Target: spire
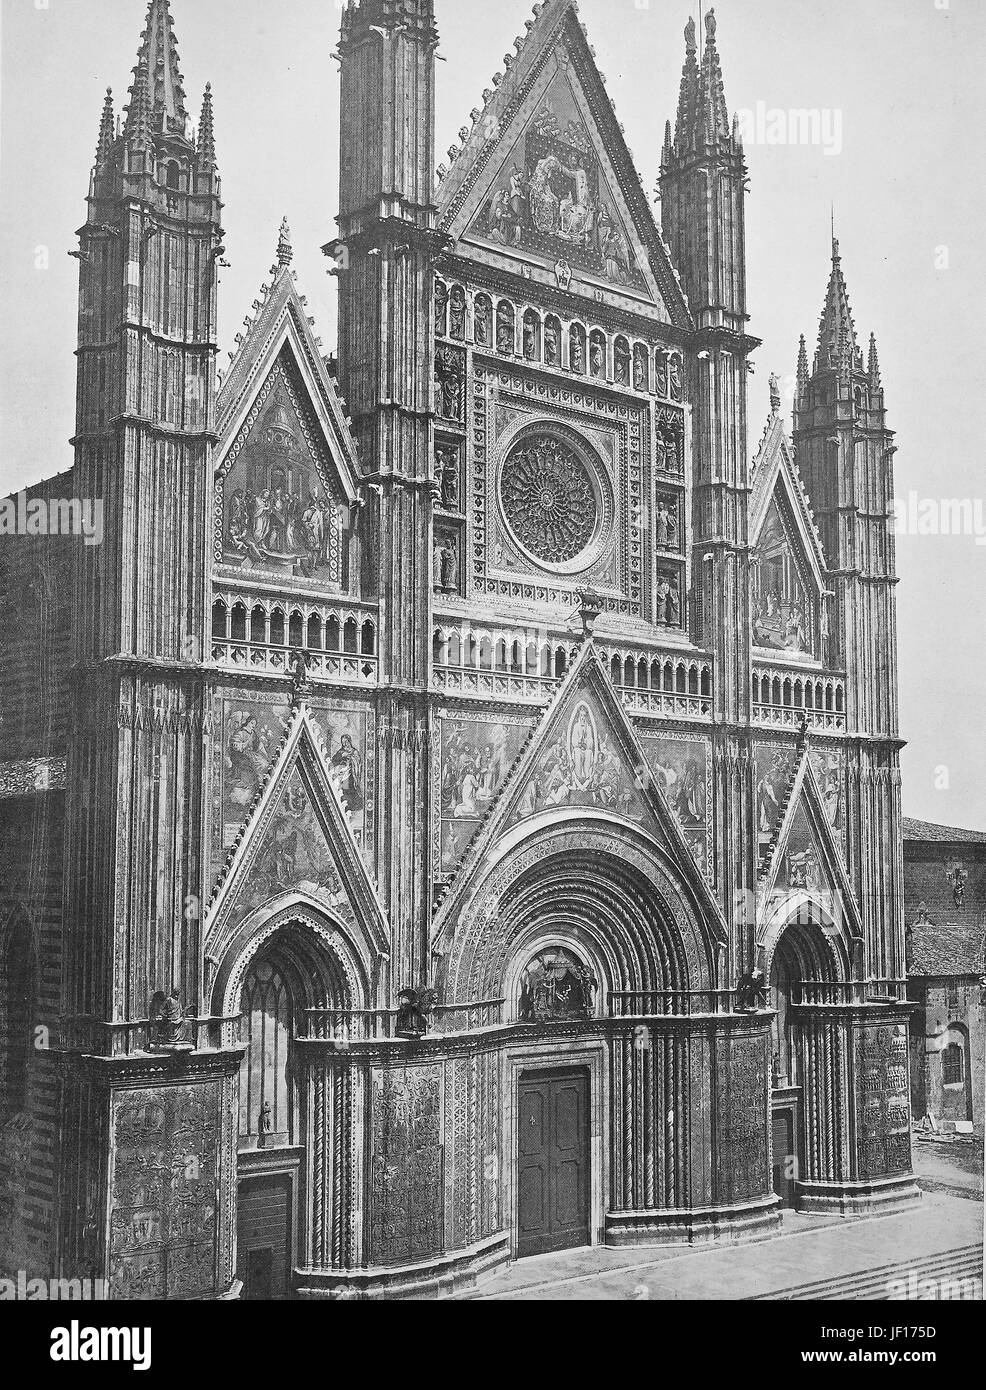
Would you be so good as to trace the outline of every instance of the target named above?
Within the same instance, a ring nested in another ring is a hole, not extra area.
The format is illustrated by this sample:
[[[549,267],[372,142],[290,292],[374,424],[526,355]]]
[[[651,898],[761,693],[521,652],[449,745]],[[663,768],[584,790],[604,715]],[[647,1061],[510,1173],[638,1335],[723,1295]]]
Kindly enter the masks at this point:
[[[805,334],[800,336],[800,344],[797,368],[797,389],[796,393],[797,407],[801,409],[806,398],[810,379],[810,374]]]
[[[286,267],[291,264],[293,257],[293,250],[291,242],[291,233],[286,215],[282,221],[279,234],[279,239],[277,251],[277,259],[280,266]]]
[[[692,146],[694,139],[699,90],[699,69],[697,59],[696,27],[694,19],[690,17],[685,29],[686,56],[682,74],[675,130],[675,147],[679,153],[683,153]]]
[[[150,0],[145,28],[142,34],[135,75],[142,72],[146,81],[150,102],[153,133],[187,138],[188,115],[185,105],[185,94],[168,0]]]
[[[211,84],[207,83],[204,91],[197,136],[197,147],[200,169],[216,169],[216,155]]]
[[[843,274],[838,240],[833,237],[832,248],[832,268],[819,328],[819,335],[815,363],[815,372],[839,366],[848,360],[850,367],[858,356],[859,351],[846,284]]]
[[[125,137],[129,146],[136,151],[149,151],[151,144],[151,105],[146,68],[139,63],[134,70],[134,81],[129,90],[130,100],[125,129]]]
[[[724,92],[724,86],[720,60],[716,44],[716,31],[717,27],[714,9],[710,9],[705,18],[706,42],[703,58],[699,94],[699,110],[700,132],[709,144],[716,144],[719,139],[730,140],[730,125]]]
[[[869,356],[868,369],[871,386],[876,389],[879,389],[881,385],[881,377],[876,340],[875,334],[871,333],[869,349]]]
[[[115,121],[112,88],[107,88],[106,94],[102,111],[96,153],[96,168],[102,168],[108,159],[115,135]]]

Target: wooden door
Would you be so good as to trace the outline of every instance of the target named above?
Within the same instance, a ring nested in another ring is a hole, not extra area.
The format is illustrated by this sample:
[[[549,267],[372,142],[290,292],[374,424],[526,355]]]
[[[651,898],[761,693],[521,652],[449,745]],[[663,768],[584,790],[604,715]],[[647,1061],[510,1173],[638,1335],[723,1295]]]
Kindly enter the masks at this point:
[[[287,1298],[290,1294],[291,1232],[292,1214],[292,1180],[288,1174],[241,1179],[238,1191],[238,1221],[237,1276],[243,1283],[242,1299],[250,1301],[267,1301]]]
[[[780,1197],[785,1208],[795,1208],[796,1180],[798,1170],[797,1135],[794,1108],[775,1108],[772,1117],[773,1152],[773,1190]]]
[[[525,1073],[519,1083],[518,1118],[518,1181],[519,1237],[518,1254],[520,1258],[589,1244],[589,1089],[586,1071]]]

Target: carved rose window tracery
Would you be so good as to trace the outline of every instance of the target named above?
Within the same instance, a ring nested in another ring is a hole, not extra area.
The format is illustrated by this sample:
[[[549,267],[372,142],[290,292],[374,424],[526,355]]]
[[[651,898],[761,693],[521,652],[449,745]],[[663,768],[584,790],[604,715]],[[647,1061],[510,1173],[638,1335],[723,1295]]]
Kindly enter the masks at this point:
[[[526,437],[510,454],[504,466],[501,482],[501,498],[505,517],[514,534],[527,551],[538,559],[551,564],[562,564],[579,556],[590,544],[597,528],[599,507],[589,468],[565,441],[547,433]]]

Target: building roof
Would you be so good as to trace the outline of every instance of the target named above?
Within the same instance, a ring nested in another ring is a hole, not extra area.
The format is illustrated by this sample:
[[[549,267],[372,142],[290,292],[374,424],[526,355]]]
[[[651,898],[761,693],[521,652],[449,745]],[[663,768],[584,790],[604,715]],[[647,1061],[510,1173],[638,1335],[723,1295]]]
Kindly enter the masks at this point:
[[[961,843],[986,845],[986,832],[966,830],[904,817],[903,823],[903,837],[905,842],[924,841],[932,843],[951,844]]]
[[[956,913],[953,908],[953,917],[963,920],[915,922],[908,926],[908,972],[911,976],[932,977],[980,976],[984,970],[983,928],[977,912]]]

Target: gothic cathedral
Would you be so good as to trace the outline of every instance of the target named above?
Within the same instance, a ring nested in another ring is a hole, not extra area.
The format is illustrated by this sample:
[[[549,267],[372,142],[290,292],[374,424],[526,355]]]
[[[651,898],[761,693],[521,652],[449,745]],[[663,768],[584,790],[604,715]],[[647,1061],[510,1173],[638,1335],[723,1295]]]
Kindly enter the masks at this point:
[[[792,432],[775,381],[763,435],[750,427],[744,145],[727,113],[714,13],[688,27],[677,117],[664,131],[658,218],[635,167],[573,0],[541,2],[435,173],[436,0],[349,0],[342,14],[339,235],[324,248],[340,294],[337,354],[323,353],[294,276],[288,223],[226,371],[217,379],[217,286],[225,251],[210,88],[192,130],[167,0],[151,0],[124,118],[106,96],[79,253],[78,403],[74,469],[29,493],[103,499],[103,544],[17,537],[2,550],[3,667],[0,839],[0,1269],[107,1280],[113,1299],[418,1296],[467,1286],[510,1260],[567,1247],[756,1239],[780,1229],[784,1207],[849,1216],[895,1210],[919,1196],[911,1173],[897,708],[893,455],[875,342],[860,350],[836,243],[814,360],[802,337]]]

